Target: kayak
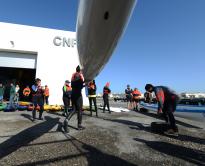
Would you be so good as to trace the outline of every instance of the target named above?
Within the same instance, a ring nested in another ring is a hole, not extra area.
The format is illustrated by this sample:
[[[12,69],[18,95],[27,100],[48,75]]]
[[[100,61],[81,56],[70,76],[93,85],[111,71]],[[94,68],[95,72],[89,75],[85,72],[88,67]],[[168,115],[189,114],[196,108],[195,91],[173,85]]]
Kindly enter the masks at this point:
[[[51,110],[52,109],[51,105],[44,105],[44,110],[47,111]]]
[[[10,107],[12,106],[7,105],[5,109],[4,107],[4,112],[13,112],[17,109],[14,107]]]
[[[7,106],[7,104],[6,103],[2,103],[1,105],[0,103],[0,111],[5,109]]]
[[[19,103],[20,106],[27,106],[32,103],[29,102],[21,101]]]
[[[17,110],[22,111],[27,110],[27,107],[29,106],[23,105],[18,105],[17,108]]]
[[[51,109],[49,110],[54,111],[61,111],[62,109],[63,108],[59,105],[51,105]]]

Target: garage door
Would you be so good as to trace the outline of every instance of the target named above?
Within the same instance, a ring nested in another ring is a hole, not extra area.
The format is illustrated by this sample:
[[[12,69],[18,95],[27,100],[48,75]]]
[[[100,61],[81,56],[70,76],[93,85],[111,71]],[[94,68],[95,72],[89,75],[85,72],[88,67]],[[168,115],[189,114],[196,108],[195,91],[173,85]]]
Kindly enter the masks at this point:
[[[0,67],[5,67],[22,68],[34,69],[36,68],[37,56],[36,54],[26,53],[7,52],[4,52],[0,51]]]

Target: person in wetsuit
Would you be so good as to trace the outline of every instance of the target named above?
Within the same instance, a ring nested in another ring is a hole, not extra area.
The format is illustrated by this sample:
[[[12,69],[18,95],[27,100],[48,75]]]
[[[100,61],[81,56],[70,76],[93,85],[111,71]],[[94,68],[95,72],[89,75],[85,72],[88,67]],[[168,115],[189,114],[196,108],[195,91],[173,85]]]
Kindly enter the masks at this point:
[[[110,87],[109,89],[110,83],[108,83],[110,82],[106,83],[105,87],[103,89],[103,98],[104,104],[103,109],[103,113],[105,113],[105,107],[107,106],[109,113],[111,113],[109,105],[109,95],[111,92]]]
[[[166,122],[169,123],[170,127],[165,133],[165,134],[172,135],[177,135],[178,133],[178,127],[177,129],[175,118],[173,114],[175,112],[177,104],[179,100],[179,96],[172,90],[167,87],[163,86],[153,86],[152,84],[148,84],[145,86],[145,90],[151,93],[152,92],[154,92],[156,96],[156,98],[158,102],[158,113],[163,113],[163,117],[164,117]]]

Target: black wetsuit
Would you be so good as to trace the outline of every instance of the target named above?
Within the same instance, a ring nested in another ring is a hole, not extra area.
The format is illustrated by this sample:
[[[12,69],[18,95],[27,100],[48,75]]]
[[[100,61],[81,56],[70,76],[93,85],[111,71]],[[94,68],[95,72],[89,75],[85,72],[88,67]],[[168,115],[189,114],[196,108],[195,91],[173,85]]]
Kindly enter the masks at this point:
[[[125,90],[125,91],[127,102],[132,102],[132,89],[128,88],[126,89]]]
[[[71,119],[74,114],[77,113],[78,125],[78,127],[81,127],[82,121],[82,108],[83,104],[82,93],[81,93],[83,86],[84,88],[84,83],[82,79],[76,79],[78,80],[73,80],[71,81],[72,93],[71,97],[73,109],[74,110],[70,112],[67,117],[68,120]]]
[[[103,97],[104,103],[103,112],[105,112],[105,107],[107,106],[109,113],[111,113],[109,105],[109,95],[111,92],[111,90],[107,87],[105,86],[103,90]]]
[[[96,116],[98,116],[97,110],[96,97],[96,91],[97,87],[96,89],[96,84],[93,84],[94,88],[91,88],[91,86],[88,86],[88,95],[89,99],[90,113],[92,117],[92,101],[93,101],[96,113]]]
[[[33,119],[36,119],[36,109],[38,105],[40,107],[39,114],[39,119],[43,118],[42,117],[43,112],[44,110],[44,106],[43,108],[44,104],[44,92],[42,88],[35,85],[33,85],[31,89],[32,95],[32,101],[34,105],[34,108],[32,112]]]
[[[63,91],[63,96],[64,110],[64,114],[68,115],[66,114],[68,114],[68,110],[70,107],[71,102],[71,98],[72,90],[70,86],[68,86],[64,85],[62,89]]]
[[[154,86],[154,91],[157,97],[158,101],[158,109],[162,109],[163,115],[165,119],[165,121],[170,123],[170,128],[175,130],[177,129],[175,119],[173,113],[174,112],[175,112],[177,104],[179,100],[179,98],[177,94],[175,92],[164,86],[156,86],[155,88]],[[163,92],[164,96],[160,94],[163,94],[160,92]]]

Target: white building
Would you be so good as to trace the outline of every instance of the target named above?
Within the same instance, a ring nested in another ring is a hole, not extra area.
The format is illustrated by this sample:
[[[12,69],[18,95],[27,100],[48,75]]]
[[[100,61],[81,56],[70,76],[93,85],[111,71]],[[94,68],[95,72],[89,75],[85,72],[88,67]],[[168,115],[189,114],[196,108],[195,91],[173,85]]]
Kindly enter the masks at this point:
[[[181,93],[181,96],[185,98],[205,98],[205,93],[199,93],[201,92],[197,93]]]
[[[42,86],[48,85],[50,91],[50,95],[49,100],[50,104],[62,104],[62,88],[64,84],[65,80],[70,80],[73,72],[75,72],[76,67],[79,63],[77,51],[76,40],[76,33],[74,32],[59,30],[36,27],[21,25],[6,23],[0,23],[0,80],[3,81],[16,80],[18,84],[19,82],[21,89],[27,85],[32,85],[35,78],[40,78],[42,81]]]

